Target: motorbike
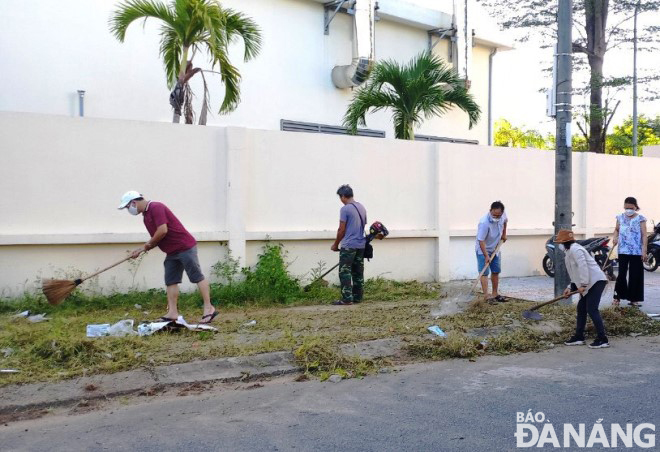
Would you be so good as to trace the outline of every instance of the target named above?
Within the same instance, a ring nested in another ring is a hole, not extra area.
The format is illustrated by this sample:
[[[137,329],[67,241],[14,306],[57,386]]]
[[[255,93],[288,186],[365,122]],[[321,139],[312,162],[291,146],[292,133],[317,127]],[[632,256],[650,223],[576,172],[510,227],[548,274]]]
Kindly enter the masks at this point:
[[[660,264],[660,223],[654,225],[654,231],[648,235],[647,260],[643,265],[645,270],[650,272],[654,272]]]
[[[616,262],[615,258],[608,261],[608,257],[610,250],[608,237],[595,237],[583,240],[577,240],[576,242],[585,248],[594,258],[600,267],[603,268],[609,280],[615,280],[614,269]],[[554,277],[555,273],[554,266],[555,244],[554,241],[555,235],[547,241],[545,245],[547,252],[543,259],[543,269],[549,277]],[[658,239],[660,240],[660,235]]]

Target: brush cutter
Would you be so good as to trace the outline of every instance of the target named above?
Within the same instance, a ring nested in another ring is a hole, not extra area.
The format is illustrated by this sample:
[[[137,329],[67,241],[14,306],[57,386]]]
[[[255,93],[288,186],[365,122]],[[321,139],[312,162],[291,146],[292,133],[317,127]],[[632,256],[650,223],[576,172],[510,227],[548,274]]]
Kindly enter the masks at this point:
[[[83,282],[92,278],[132,258],[130,255],[125,258],[113,264],[86,277],[73,280],[62,280],[46,279],[42,281],[42,290],[47,299],[48,303],[52,305],[58,305],[64,301],[74,290],[79,285]]]
[[[313,281],[311,283],[304,287],[304,291],[307,292],[311,289],[314,284],[321,280],[341,264],[337,263],[327,271]]]
[[[381,240],[388,236],[389,232],[387,228],[380,221],[376,221],[370,226],[369,233],[366,237],[366,243],[368,244],[375,239]],[[337,263],[331,268],[313,281],[304,287],[304,291],[308,292],[314,284],[321,280],[336,268],[340,265]]]
[[[579,292],[577,291],[573,291],[566,296],[562,295],[551,300],[546,302],[541,303],[534,307],[529,310],[523,311],[522,315],[525,319],[534,320],[541,320],[543,317],[541,313],[535,312],[540,308],[547,305],[554,303],[567,298]]]

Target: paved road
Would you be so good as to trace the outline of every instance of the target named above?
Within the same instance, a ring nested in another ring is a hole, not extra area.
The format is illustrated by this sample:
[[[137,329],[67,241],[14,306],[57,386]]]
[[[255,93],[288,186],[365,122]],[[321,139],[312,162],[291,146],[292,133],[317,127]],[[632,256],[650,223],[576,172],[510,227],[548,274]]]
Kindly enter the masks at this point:
[[[163,451],[167,450],[288,451],[310,450],[411,451],[434,450],[494,451],[515,449],[516,412],[541,411],[560,433],[563,423],[586,423],[588,433],[596,421],[602,417],[604,425],[648,422],[660,425],[660,401],[658,379],[660,372],[660,337],[614,340],[612,349],[592,351],[586,347],[560,347],[540,353],[500,357],[486,357],[473,362],[458,360],[408,366],[397,372],[337,383],[295,382],[289,378],[270,382],[257,389],[241,390],[225,386],[213,388],[201,395],[178,397],[174,394],[109,403],[100,410],[78,415],[56,414],[39,419],[0,426],[0,450],[114,450]]]

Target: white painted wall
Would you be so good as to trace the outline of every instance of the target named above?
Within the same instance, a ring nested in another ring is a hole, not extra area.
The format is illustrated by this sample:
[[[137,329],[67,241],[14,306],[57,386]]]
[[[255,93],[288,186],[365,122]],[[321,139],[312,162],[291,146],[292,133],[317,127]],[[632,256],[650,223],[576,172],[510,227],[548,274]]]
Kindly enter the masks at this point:
[[[169,122],[172,116],[164,73],[158,54],[159,43],[158,24],[152,21],[132,24],[124,44],[118,43],[108,30],[108,20],[119,0],[3,0],[0,4],[0,53],[3,57],[3,84],[8,87],[0,98],[0,110],[74,116],[78,115],[77,90],[84,88],[86,117]],[[232,47],[232,59],[243,75],[242,102],[236,111],[226,116],[215,115],[209,118],[209,124],[279,130],[280,118],[339,125],[352,94],[351,90],[338,90],[332,84],[330,74],[333,66],[348,64],[351,58],[353,28],[351,16],[339,13],[331,24],[329,37],[323,34],[323,6],[311,0],[223,0],[223,6],[237,9],[252,17],[262,28],[264,39],[263,50],[257,59],[246,64],[242,62],[242,43]],[[485,144],[487,140],[487,109],[488,49],[479,45],[474,49],[473,62],[472,91],[483,111],[483,120],[469,131],[467,116],[458,110],[427,122],[418,131],[424,134],[476,139]],[[376,55],[380,59],[394,59],[403,63],[427,48],[427,35],[425,30],[383,19],[377,23]],[[368,127],[386,131],[391,138],[393,131],[389,112],[382,112],[368,117]],[[218,76],[210,75],[212,106],[216,112],[224,92]],[[451,13],[451,1],[436,3],[422,0],[406,0],[410,3]],[[435,52],[444,58],[448,56],[446,41],[436,47]],[[193,89],[201,97],[201,79],[193,82]],[[204,66],[204,58],[197,58],[196,64]]]
[[[329,249],[337,229],[340,204],[334,192],[339,185],[349,182],[368,210],[369,221],[382,220],[392,233],[385,241],[375,243],[376,258],[366,265],[366,277],[384,276],[395,279],[443,280],[475,277],[474,236],[478,220],[498,198],[507,206],[510,239],[503,249],[503,277],[540,274],[545,240],[551,235],[554,206],[554,155],[547,151],[296,133],[239,128],[197,127],[159,123],[12,113],[0,113],[0,138],[4,160],[0,168],[0,204],[0,296],[16,296],[24,290],[33,290],[39,277],[74,277],[107,266],[148,238],[141,220],[116,209],[121,194],[130,189],[140,190],[147,198],[166,202],[200,243],[200,258],[205,272],[227,253],[227,244],[243,264],[253,265],[266,238],[285,244],[293,274],[304,277],[321,260],[332,266],[338,256]],[[660,169],[660,160],[577,153],[573,155],[575,232],[590,235],[611,233],[625,196],[636,196],[647,218],[660,219],[660,194],[647,186]],[[156,249],[148,254],[137,269],[126,264],[102,274],[94,288],[108,292],[138,288],[162,287],[162,253]]]

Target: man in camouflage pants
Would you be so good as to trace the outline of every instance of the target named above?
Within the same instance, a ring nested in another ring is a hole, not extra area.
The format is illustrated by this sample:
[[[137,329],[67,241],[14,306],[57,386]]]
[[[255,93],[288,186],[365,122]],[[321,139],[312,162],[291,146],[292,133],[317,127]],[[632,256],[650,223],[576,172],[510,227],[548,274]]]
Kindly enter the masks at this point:
[[[335,241],[331,247],[332,251],[340,251],[339,279],[341,283],[342,299],[334,302],[335,305],[348,305],[361,302],[363,297],[364,271],[364,250],[366,242],[364,231],[367,220],[367,213],[365,207],[353,199],[353,189],[348,185],[342,185],[336,192],[344,206],[340,210],[340,222]]]

